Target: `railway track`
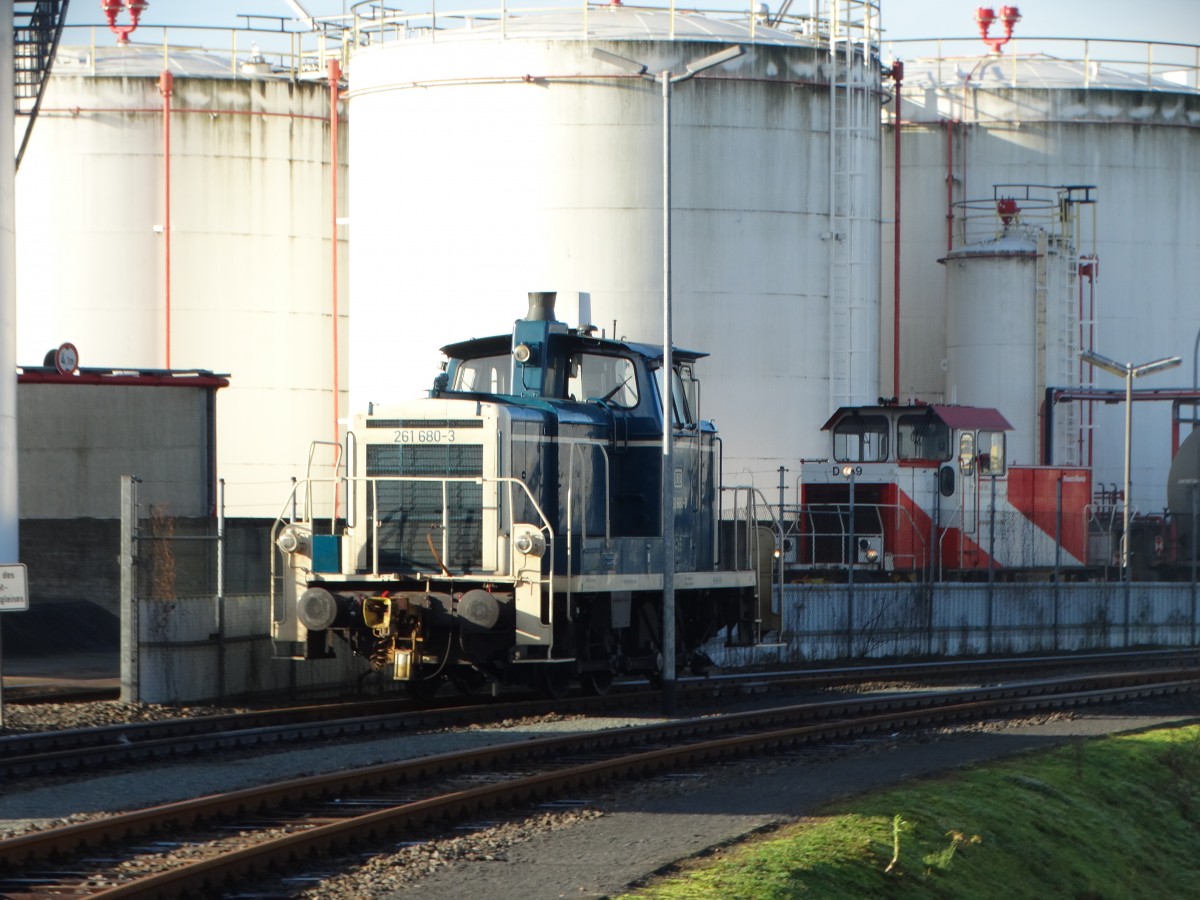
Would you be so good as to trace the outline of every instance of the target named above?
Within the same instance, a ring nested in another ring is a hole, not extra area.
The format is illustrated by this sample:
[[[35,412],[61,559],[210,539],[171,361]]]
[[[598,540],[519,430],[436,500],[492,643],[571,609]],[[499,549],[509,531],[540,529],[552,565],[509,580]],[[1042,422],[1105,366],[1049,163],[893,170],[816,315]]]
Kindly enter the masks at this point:
[[[386,834],[420,835],[502,809],[545,801],[567,792],[592,791],[615,780],[691,768],[740,757],[943,724],[1192,691],[1200,684],[1200,668],[1192,666],[1130,673],[1063,677],[991,687],[872,696],[702,717],[661,724],[531,740],[300,779],[155,807],[0,841],[0,894],[16,899],[60,895],[119,897],[174,896],[191,892],[215,892],[284,864],[293,870],[307,857],[367,847]]]
[[[548,714],[590,714],[658,708],[661,696],[641,683],[628,683],[603,698],[579,696],[550,701],[519,695],[483,704],[458,698],[442,700],[437,708],[428,708],[404,698],[336,703],[229,714],[11,735],[0,738],[0,778],[7,781],[24,777],[85,771],[91,773],[111,767],[223,752],[252,750],[318,740],[372,738],[396,733],[459,727]],[[676,695],[681,706],[743,699],[748,694],[775,696],[855,684],[909,682],[941,683],[962,678],[975,683],[1010,674],[1112,666],[1200,665],[1200,651],[1155,651],[1123,653],[906,663],[733,674],[681,679]]]

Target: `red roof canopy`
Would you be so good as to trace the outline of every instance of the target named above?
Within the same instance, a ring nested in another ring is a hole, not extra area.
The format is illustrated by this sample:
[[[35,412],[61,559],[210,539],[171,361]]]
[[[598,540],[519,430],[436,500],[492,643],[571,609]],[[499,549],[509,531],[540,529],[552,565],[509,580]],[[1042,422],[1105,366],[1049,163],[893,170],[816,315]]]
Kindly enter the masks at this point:
[[[900,406],[896,405],[882,406],[840,407],[821,428],[827,431],[848,414],[910,414],[925,411],[930,412],[952,429],[1013,430],[1013,426],[994,408],[954,405],[931,404],[926,405]]]

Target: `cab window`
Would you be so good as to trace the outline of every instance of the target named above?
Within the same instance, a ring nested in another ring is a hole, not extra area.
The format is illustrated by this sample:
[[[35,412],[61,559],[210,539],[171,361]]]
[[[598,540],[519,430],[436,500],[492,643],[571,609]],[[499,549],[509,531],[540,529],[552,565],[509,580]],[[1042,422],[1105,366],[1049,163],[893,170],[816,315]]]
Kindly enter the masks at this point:
[[[618,408],[633,409],[639,404],[639,390],[634,362],[627,358],[585,353],[577,353],[570,358],[567,385],[567,399],[578,401],[602,401]]]
[[[698,383],[691,374],[690,367],[680,367],[672,371],[671,405],[672,425],[678,428],[694,425],[695,393]],[[661,365],[655,372],[655,378],[660,398],[662,394],[662,370]],[[686,382],[684,376],[688,378]]]
[[[834,427],[833,434],[834,445],[833,450],[834,458],[840,462],[882,462],[888,458],[888,419],[883,416],[850,415],[843,419]]]
[[[982,430],[978,433],[979,463],[979,474],[984,475],[990,475],[997,476],[1004,475],[1006,471],[1006,457],[1005,453],[1006,435],[1001,431],[986,431]]]
[[[510,394],[512,360],[509,353],[498,356],[476,358],[459,362],[454,373],[454,380],[451,387],[452,391],[503,394]]]
[[[900,460],[944,461],[951,458],[951,436],[949,428],[943,422],[926,414],[906,414],[899,417],[897,423],[897,455]]]

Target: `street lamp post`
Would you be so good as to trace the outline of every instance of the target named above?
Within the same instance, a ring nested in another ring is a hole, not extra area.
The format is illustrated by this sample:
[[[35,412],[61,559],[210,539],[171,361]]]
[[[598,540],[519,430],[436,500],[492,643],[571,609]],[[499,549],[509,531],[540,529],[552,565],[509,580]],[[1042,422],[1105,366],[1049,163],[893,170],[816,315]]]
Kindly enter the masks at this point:
[[[671,98],[673,85],[690,79],[703,70],[722,64],[740,56],[745,52],[743,46],[735,45],[686,64],[683,73],[674,74],[667,68],[657,75],[650,73],[647,65],[598,48],[591,50],[594,58],[661,84],[662,110],[662,167],[663,201],[662,205],[663,275],[662,301],[663,325],[663,363],[662,374],[663,435],[661,512],[663,548],[663,666],[662,685],[664,714],[672,715],[675,711],[676,669],[675,665],[674,524],[674,490],[672,390],[673,361],[672,355],[671,180]]]
[[[841,474],[849,481],[848,542],[849,546],[847,576],[847,658],[853,658],[855,565],[857,560],[857,540],[855,530],[855,494],[856,476],[862,469],[852,463],[842,467]]]
[[[1131,429],[1132,383],[1135,378],[1172,368],[1181,364],[1181,356],[1172,356],[1140,364],[1118,362],[1087,349],[1079,354],[1080,360],[1125,379],[1125,408],[1123,530],[1121,542],[1121,565],[1123,578],[1128,581],[1131,576],[1129,564],[1130,554],[1130,502],[1131,480]]]

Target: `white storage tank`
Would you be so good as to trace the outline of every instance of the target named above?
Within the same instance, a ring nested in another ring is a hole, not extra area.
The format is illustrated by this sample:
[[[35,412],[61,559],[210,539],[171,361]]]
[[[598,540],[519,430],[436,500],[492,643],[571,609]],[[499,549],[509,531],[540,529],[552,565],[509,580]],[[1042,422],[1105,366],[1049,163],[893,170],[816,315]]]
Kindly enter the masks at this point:
[[[275,516],[284,501],[290,477],[303,473],[310,440],[335,440],[334,390],[346,392],[346,298],[344,245],[338,287],[341,353],[334,354],[330,92],[320,68],[308,79],[203,51],[159,46],[72,47],[67,30],[17,179],[18,361],[40,366],[47,351],[68,340],[78,347],[82,367],[203,369],[231,375],[217,402],[218,472],[225,481],[229,516]],[[164,127],[163,68],[171,77],[169,132]],[[342,121],[339,160],[344,170],[346,128]]]
[[[684,74],[688,64],[737,45],[745,54],[674,85],[671,93],[673,318],[675,344],[712,353],[702,365],[702,416],[715,419],[723,435],[726,480],[774,488],[781,464],[796,472],[799,458],[824,452],[820,425],[839,405],[872,402],[878,397],[879,137],[880,72],[876,53],[877,3],[850,4],[856,25],[818,20],[732,19],[619,6],[477,18],[397,16],[352,57],[350,67],[352,238],[351,406],[420,395],[433,383],[441,343],[510,330],[530,289],[589,293],[592,323],[611,334],[654,343],[662,338],[663,246],[663,96],[655,73]],[[648,67],[644,78],[604,53]]]
[[[0,565],[18,562],[18,482],[16,433],[16,379],[12,375],[16,368],[16,325],[14,265],[14,202],[13,167],[7,163],[0,166],[0,372],[6,373],[0,380]],[[0,4],[0,127],[12,133],[14,125],[13,42],[13,9],[11,4]]]
[[[1075,254],[1062,238],[1033,227],[1010,226],[994,239],[966,244],[945,255],[948,304],[947,317],[945,393],[949,401],[997,408],[1014,426],[1007,436],[1008,464],[1039,465],[1043,442],[1041,409],[1047,385],[1070,387],[1078,386],[1078,302],[1075,293]],[[1056,415],[1053,445],[1066,453],[1074,453],[1078,446],[1067,409]],[[1060,456],[1056,462],[1080,462]]]
[[[1197,47],[1064,40],[1049,54],[1015,39],[1000,55],[978,55],[976,42],[965,55],[905,60],[901,98],[902,197],[900,398],[945,399],[949,298],[941,257],[962,242],[963,219],[954,211],[959,201],[988,194],[996,184],[1095,185],[1101,201],[1097,206],[1094,239],[1099,260],[1094,321],[1084,328],[1095,352],[1135,364],[1177,354],[1190,360],[1200,317],[1193,286],[1200,281],[1200,216],[1196,216],[1193,185],[1200,172],[1200,93],[1196,88]],[[1170,403],[1138,403],[1134,412],[1132,503],[1143,514],[1163,509],[1170,456]],[[1091,435],[1097,482],[1119,483],[1123,480],[1123,406],[1097,404]],[[883,331],[892,335],[892,235],[886,230]],[[892,214],[894,126],[886,129],[884,216]],[[1177,371],[1143,379],[1136,388],[1174,387],[1186,380]],[[1098,371],[1094,386],[1119,390],[1123,380]],[[884,371],[892,364],[890,340],[884,343]],[[959,387],[959,403],[980,402]],[[1003,409],[1015,421],[1027,413]],[[903,42],[893,48],[903,56]]]

